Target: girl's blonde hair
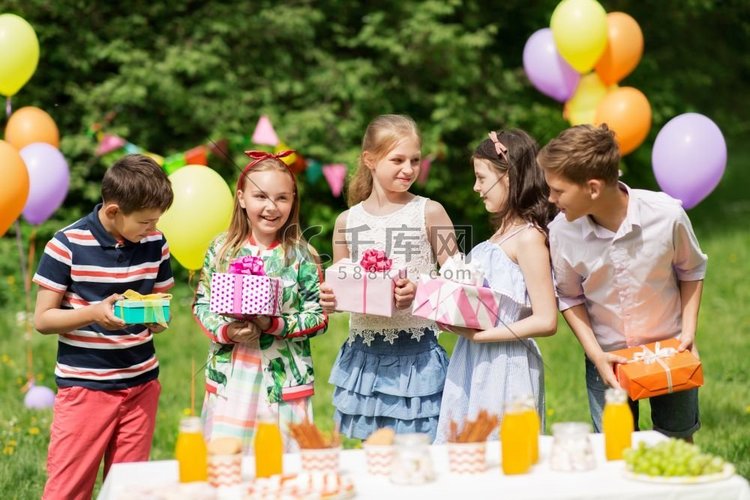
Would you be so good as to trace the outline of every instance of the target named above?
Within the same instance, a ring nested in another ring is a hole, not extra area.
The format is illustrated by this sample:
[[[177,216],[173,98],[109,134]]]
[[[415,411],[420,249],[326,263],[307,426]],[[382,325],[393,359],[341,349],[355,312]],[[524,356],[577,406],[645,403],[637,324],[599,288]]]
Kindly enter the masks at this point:
[[[377,162],[396,146],[405,137],[411,136],[415,138],[421,147],[421,137],[417,126],[413,119],[405,115],[387,114],[379,116],[370,122],[365,132],[359,157],[357,170],[352,177],[349,184],[347,194],[348,206],[353,206],[369,197],[373,188],[372,173],[365,163],[364,158],[365,153],[369,153],[374,159],[373,161]]]
[[[252,229],[245,210],[240,206],[238,190],[245,191],[247,184],[252,182],[249,178],[250,174],[255,172],[272,171],[282,172],[292,179],[294,186],[292,207],[287,220],[279,230],[277,237],[281,242],[287,265],[292,256],[296,256],[296,252],[305,249],[309,251],[309,247],[303,237],[299,222],[299,210],[300,202],[296,179],[284,162],[276,158],[269,158],[260,161],[242,174],[237,184],[231,220],[225,239],[216,257],[216,263],[217,269],[226,269],[230,261],[236,256],[251,234]]]

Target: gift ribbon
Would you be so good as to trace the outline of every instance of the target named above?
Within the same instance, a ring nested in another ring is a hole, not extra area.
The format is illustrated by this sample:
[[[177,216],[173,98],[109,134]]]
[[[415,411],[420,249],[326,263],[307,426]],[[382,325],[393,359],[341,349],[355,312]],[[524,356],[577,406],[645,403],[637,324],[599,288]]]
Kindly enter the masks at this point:
[[[233,311],[242,311],[242,304],[243,276],[246,275],[236,274],[234,280],[233,303]],[[273,306],[272,316],[279,316],[279,302],[278,298],[279,290],[279,279],[270,279],[273,289],[271,299]]]
[[[655,342],[654,351],[652,351],[645,346],[642,346],[642,351],[637,352],[633,355],[633,359],[629,360],[628,363],[642,362],[642,363],[647,365],[655,363],[659,364],[665,370],[667,381],[668,393],[673,393],[673,386],[671,374],[671,368],[662,359],[674,356],[677,352],[676,348],[668,347],[662,348],[659,342]]]
[[[125,299],[135,301],[139,301],[144,303],[144,309],[152,311],[157,324],[166,327],[168,326],[163,309],[163,301],[172,299],[172,295],[164,293],[141,294],[133,290],[128,290],[122,294]]]

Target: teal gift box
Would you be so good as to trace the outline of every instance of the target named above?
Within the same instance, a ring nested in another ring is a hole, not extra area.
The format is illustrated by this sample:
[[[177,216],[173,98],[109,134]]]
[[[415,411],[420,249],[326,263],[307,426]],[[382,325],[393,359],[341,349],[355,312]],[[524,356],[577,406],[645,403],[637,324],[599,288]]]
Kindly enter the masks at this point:
[[[139,294],[130,293],[123,294],[127,297],[121,300],[116,301],[114,305],[114,315],[124,320],[126,324],[145,324],[154,323],[166,326],[170,319],[170,300],[171,296],[167,294],[155,294],[133,298],[126,298]]]

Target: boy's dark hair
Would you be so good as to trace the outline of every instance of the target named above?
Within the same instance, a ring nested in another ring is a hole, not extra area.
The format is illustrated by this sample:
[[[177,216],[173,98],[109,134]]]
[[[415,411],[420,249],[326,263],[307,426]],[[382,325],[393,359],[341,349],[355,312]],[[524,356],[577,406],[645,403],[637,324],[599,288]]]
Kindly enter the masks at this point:
[[[604,124],[597,127],[587,124],[572,127],[565,130],[543,148],[537,156],[538,163],[544,169],[564,177],[575,184],[583,184],[592,179],[599,179],[608,184],[613,184],[618,181],[620,156],[619,148],[612,131]]]
[[[125,156],[116,162],[107,170],[102,181],[101,192],[104,203],[116,203],[125,215],[135,211],[149,209],[158,209],[164,212],[171,206],[174,197],[171,183],[162,168],[151,157],[141,154],[131,154]]]
[[[548,223],[556,214],[555,206],[548,202],[549,190],[542,173],[535,163],[538,146],[535,140],[520,128],[496,131],[496,137],[507,149],[507,153],[499,154],[492,139],[486,139],[478,145],[472,157],[472,164],[475,159],[487,160],[501,175],[509,175],[509,190],[507,202],[501,211],[492,215],[492,223],[498,228],[506,224],[511,217],[518,215],[524,220],[533,224],[546,233]]]

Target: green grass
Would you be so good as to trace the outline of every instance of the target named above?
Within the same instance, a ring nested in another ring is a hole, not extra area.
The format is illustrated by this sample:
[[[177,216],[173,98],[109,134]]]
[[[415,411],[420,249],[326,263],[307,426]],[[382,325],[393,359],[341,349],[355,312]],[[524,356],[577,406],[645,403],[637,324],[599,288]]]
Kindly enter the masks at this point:
[[[750,171],[744,168],[750,161],[750,153],[744,153],[731,155],[727,174],[715,193],[690,214],[703,249],[709,256],[709,267],[700,315],[698,341],[705,374],[705,385],[700,394],[702,428],[696,435],[696,442],[705,450],[715,453],[736,464],[739,474],[750,477],[750,382],[746,363],[750,352],[750,288],[747,278],[750,271],[750,233],[746,229],[750,214],[750,202],[745,188],[750,182]],[[21,389],[26,374],[24,327],[16,321],[16,313],[24,308],[20,299],[17,306],[0,309],[0,379],[0,447],[3,465],[0,469],[0,490],[5,498],[39,498],[45,479],[45,462],[51,411],[32,411],[24,409]],[[207,342],[190,316],[191,291],[186,284],[180,284],[175,291],[175,318],[170,329],[157,337],[157,350],[161,365],[162,392],[152,453],[152,459],[172,459],[179,418],[190,408],[190,387],[193,361],[197,371],[206,359]],[[557,335],[539,341],[546,365],[547,425],[561,421],[589,421],[582,350],[562,320]],[[331,388],[326,381],[339,347],[346,338],[346,316],[336,314],[327,333],[312,342],[316,373],[315,420],[322,427],[330,429],[332,424]],[[34,334],[30,343],[34,354],[34,371],[39,383],[52,387],[56,337]],[[196,411],[200,410],[203,393],[201,371],[195,383]],[[641,404],[641,428],[650,428],[648,404]],[[454,341],[450,334],[443,334],[440,341],[450,350]],[[12,284],[14,277],[2,277],[4,282]]]

